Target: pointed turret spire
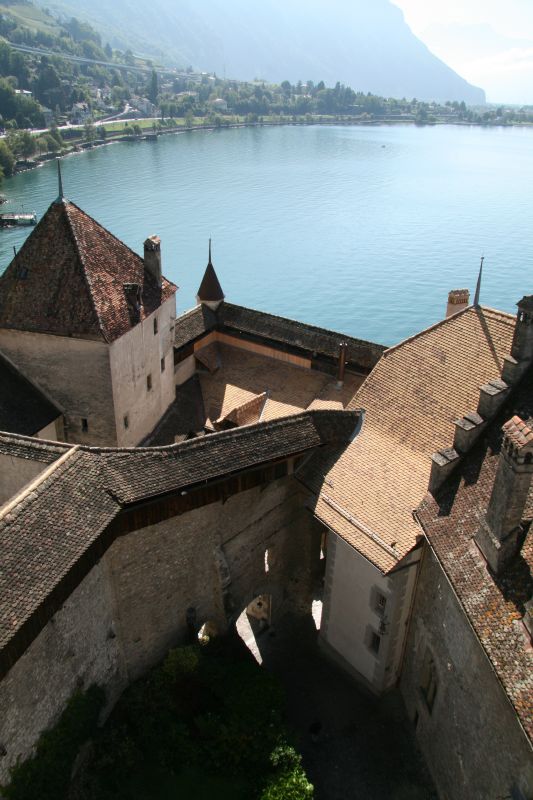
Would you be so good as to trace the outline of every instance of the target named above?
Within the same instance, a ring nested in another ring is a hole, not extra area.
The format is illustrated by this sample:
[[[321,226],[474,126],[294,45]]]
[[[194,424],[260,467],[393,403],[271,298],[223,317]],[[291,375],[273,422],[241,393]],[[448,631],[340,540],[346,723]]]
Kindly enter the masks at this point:
[[[475,308],[479,306],[480,294],[482,275],[484,260],[484,255],[481,258],[480,268],[477,282],[475,295],[474,300],[473,304]]]
[[[58,187],[59,193],[56,202],[61,202],[64,198],[62,178],[60,162],[61,162],[61,158],[57,158],[58,183]]]
[[[197,295],[197,303],[209,306],[212,310],[216,310],[220,304],[224,299],[224,294],[213,266],[212,261],[212,242],[209,238],[208,263],[201,283]]]

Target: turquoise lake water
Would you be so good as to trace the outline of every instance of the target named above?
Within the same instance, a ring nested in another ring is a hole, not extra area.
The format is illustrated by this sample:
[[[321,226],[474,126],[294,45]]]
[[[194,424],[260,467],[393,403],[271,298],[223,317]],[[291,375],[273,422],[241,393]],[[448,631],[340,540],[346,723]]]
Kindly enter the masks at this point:
[[[443,317],[448,290],[468,286],[474,290],[481,254],[486,255],[481,303],[514,312],[516,300],[533,291],[533,130],[466,127],[341,127],[309,126],[191,132],[159,138],[158,142],[121,143],[62,159],[65,194],[140,254],[147,235],[161,235],[164,274],[179,285],[178,312],[191,307],[206,264],[209,235],[213,237],[213,261],[228,300],[391,345]],[[57,194],[56,166],[52,163],[4,182],[2,190],[11,202],[1,210],[35,210],[40,217]],[[21,246],[29,229],[0,230],[0,272],[8,265],[14,245]]]

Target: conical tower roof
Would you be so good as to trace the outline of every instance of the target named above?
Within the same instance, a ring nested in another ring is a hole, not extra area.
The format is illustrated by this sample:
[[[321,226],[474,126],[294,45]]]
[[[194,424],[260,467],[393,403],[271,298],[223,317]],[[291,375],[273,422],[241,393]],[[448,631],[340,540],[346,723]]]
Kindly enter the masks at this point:
[[[124,285],[134,284],[140,288],[142,299],[141,319],[148,316],[176,291],[176,287],[164,279],[160,288],[145,267],[143,259],[73,203],[60,197],[49,208],[0,279],[0,327],[77,337],[96,338],[111,342],[126,333],[132,326]]]
[[[198,302],[215,303],[223,301],[225,297],[212,263],[211,254],[211,239],[209,242],[209,257],[207,266],[201,283],[197,293]]]

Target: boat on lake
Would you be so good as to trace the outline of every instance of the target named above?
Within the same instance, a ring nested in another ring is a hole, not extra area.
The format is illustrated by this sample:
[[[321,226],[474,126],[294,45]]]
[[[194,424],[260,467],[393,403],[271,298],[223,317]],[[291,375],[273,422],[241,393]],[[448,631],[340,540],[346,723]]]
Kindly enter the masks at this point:
[[[29,226],[35,225],[37,221],[37,216],[35,212],[10,212],[0,214],[0,227]]]

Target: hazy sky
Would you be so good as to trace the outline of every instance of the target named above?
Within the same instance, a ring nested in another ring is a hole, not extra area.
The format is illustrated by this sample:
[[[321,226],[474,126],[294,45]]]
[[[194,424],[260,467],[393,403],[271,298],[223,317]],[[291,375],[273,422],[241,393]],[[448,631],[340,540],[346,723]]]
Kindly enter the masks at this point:
[[[533,103],[533,0],[392,0],[403,10],[406,20],[415,34],[425,42],[432,51],[469,81],[485,89],[490,102]]]

